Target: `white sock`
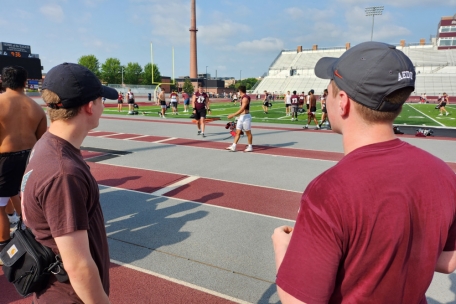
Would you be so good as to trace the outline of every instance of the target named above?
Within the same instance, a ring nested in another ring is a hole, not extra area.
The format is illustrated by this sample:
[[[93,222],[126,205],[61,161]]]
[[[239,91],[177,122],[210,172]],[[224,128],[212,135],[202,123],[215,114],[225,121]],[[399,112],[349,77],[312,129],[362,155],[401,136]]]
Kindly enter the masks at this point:
[[[232,148],[236,149],[234,148],[236,148],[236,144],[233,143],[232,146]]]

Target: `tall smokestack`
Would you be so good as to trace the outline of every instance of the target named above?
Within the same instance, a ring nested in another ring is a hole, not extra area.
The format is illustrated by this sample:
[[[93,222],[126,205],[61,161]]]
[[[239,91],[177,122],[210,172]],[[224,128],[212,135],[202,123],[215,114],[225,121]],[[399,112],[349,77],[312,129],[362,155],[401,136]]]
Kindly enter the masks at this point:
[[[198,29],[197,31],[196,24],[196,9],[195,0],[191,0],[191,14],[190,35],[190,78],[196,78],[198,77],[197,66],[197,40],[196,36]]]

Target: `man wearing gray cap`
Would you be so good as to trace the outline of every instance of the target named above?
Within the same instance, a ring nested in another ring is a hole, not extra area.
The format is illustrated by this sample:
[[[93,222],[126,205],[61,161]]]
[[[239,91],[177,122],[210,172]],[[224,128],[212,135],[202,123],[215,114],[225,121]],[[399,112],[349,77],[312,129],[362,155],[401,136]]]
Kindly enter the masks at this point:
[[[295,226],[283,226],[276,229],[272,236],[275,254],[278,292],[283,303],[426,303],[425,293],[431,282],[434,271],[450,273],[456,269],[456,175],[442,160],[395,137],[392,124],[414,87],[416,74],[412,63],[406,55],[391,45],[377,42],[366,42],[358,45],[347,51],[339,58],[321,58],[314,69],[318,77],[330,80],[326,105],[333,130],[342,135],[345,156],[333,167],[320,175],[308,185],[303,195]],[[440,189],[437,195],[434,189]],[[321,196],[323,190],[327,195]]]
[[[43,90],[42,98],[46,102],[51,123],[49,129],[36,144],[33,149],[21,185],[24,222],[32,231],[38,241],[60,255],[69,277],[69,282],[60,282],[52,275],[48,286],[42,291],[33,295],[33,303],[109,303],[109,254],[103,216],[100,204],[98,186],[80,152],[81,145],[90,130],[98,126],[103,109],[102,97],[114,100],[118,97],[117,91],[104,86],[90,70],[77,64],[65,63],[53,68],[48,72],[42,86]]]

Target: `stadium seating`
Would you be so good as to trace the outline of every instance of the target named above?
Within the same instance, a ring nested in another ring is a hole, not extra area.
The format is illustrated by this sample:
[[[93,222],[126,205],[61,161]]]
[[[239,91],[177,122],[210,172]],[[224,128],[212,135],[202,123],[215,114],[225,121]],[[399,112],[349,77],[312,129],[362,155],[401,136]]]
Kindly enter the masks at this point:
[[[265,91],[281,94],[290,91],[307,92],[311,89],[315,90],[316,94],[320,94],[326,87],[329,81],[320,79],[316,77],[313,70],[318,60],[323,57],[339,57],[345,52],[345,48],[328,48],[317,50],[304,50],[301,52],[286,50],[282,51],[269,68],[267,75],[259,84],[255,89],[253,93],[261,93]],[[428,96],[436,96],[444,91],[451,96],[456,96],[456,49],[448,50],[438,50],[434,45],[412,45],[403,47],[397,45],[397,48],[409,56],[416,68],[417,74],[415,92],[413,95],[420,95],[425,92]]]

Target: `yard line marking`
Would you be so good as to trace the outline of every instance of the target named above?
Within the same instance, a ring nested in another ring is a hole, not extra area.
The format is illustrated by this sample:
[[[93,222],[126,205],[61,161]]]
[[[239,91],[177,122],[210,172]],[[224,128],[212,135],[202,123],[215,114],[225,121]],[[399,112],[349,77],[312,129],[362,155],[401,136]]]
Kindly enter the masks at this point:
[[[180,280],[163,275],[152,271],[148,270],[126,263],[121,262],[113,259],[109,260],[115,264],[134,270],[160,278],[180,285],[209,294],[237,303],[246,304],[251,303],[246,301],[229,296],[218,292],[207,289],[203,287],[199,286]]]
[[[157,196],[163,196],[164,194],[176,189],[182,186],[190,183],[200,178],[199,176],[190,176],[188,177],[183,179],[175,183],[165,187],[150,194]]]
[[[178,139],[174,137],[170,137],[172,138],[169,138],[157,141],[151,142],[154,143],[160,143],[165,142],[171,140]]]
[[[445,125],[434,119],[421,111],[420,111],[411,105],[407,103],[405,104],[407,105],[416,111],[427,117],[438,124],[442,126],[446,126]]]

